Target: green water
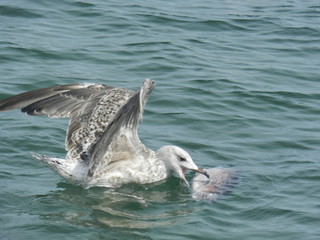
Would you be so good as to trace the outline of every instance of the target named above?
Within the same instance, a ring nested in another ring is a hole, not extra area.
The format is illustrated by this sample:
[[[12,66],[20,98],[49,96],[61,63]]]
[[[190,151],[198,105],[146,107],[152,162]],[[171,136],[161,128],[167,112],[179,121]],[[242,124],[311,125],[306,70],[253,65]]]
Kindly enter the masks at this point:
[[[82,82],[93,82],[134,89],[138,89],[146,77],[156,79],[157,86],[147,105],[139,132],[142,141],[153,150],[167,144],[179,145],[189,152],[198,166],[207,168],[219,166],[235,167],[241,171],[242,181],[231,193],[215,203],[195,202],[190,199],[190,192],[175,176],[162,183],[143,186],[131,185],[116,189],[93,188],[85,189],[68,183],[33,158],[31,153],[45,154],[60,157],[64,156],[64,138],[68,120],[26,116],[18,111],[0,112],[0,239],[207,239],[309,239],[320,239],[320,188],[319,184],[320,106],[320,5],[319,1],[204,1],[71,1],[18,1],[1,0],[0,5],[0,98],[41,87]],[[188,180],[194,176],[189,172]]]

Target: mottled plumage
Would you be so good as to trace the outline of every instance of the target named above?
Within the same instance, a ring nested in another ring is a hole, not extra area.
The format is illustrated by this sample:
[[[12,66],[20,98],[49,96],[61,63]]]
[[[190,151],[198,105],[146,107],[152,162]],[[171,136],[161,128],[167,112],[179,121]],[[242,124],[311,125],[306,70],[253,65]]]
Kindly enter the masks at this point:
[[[24,112],[30,115],[46,115],[53,118],[70,118],[66,139],[66,146],[67,154],[66,159],[54,158],[46,156],[36,156],[37,159],[45,163],[63,177],[71,181],[87,186],[102,186],[113,187],[132,182],[144,184],[159,181],[175,173],[188,184],[185,178],[185,170],[190,169],[205,175],[207,174],[196,166],[187,152],[176,146],[164,146],[155,152],[147,148],[139,139],[137,132],[138,124],[142,119],[143,109],[155,85],[154,80],[146,79],[138,92],[99,84],[78,84],[59,86],[40,89],[16,95],[7,99],[0,101],[0,111],[9,110],[19,108]]]

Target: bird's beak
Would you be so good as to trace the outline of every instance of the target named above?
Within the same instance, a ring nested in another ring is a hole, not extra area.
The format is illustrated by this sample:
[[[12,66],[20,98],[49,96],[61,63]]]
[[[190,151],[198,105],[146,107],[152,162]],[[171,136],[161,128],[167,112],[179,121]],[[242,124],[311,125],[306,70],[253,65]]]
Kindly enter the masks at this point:
[[[189,168],[189,170],[205,175],[209,180],[210,178],[210,177],[206,170],[199,168]],[[189,188],[190,186],[190,185],[188,181],[186,180],[184,171],[181,171],[181,173],[179,173],[180,177]]]
[[[209,179],[210,177],[206,170],[199,168],[197,169],[189,169],[193,171],[204,175]]]
[[[183,178],[184,183],[188,186],[186,187],[190,187],[190,185],[188,181],[187,182],[186,178]]]
[[[178,172],[179,176],[187,186],[188,187],[190,187],[190,185],[185,176],[185,170],[187,169],[180,169],[182,170]]]

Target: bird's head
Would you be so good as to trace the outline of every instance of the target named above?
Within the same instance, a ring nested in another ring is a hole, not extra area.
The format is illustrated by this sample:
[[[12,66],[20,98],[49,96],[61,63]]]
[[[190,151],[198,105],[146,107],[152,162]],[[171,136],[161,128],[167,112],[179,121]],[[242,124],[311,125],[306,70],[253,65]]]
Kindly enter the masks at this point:
[[[161,159],[165,164],[167,169],[170,173],[175,173],[185,182],[188,187],[189,185],[185,175],[187,170],[189,170],[197,172],[202,174],[208,177],[209,179],[209,176],[205,170],[198,168],[196,164],[193,161],[190,155],[184,150],[179,147],[175,146],[173,146],[167,145],[169,146],[164,146],[160,148],[157,152],[157,157]]]

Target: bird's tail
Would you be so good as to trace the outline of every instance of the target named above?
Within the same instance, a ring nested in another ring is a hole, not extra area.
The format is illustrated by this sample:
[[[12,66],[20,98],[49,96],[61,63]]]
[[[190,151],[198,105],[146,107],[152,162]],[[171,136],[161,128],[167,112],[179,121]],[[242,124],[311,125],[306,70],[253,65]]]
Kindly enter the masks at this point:
[[[79,183],[83,182],[85,176],[88,170],[86,166],[79,164],[79,162],[71,161],[64,159],[50,157],[45,155],[41,155],[33,154],[33,157],[40,161],[40,162],[44,163],[61,176],[67,180],[73,182]]]

